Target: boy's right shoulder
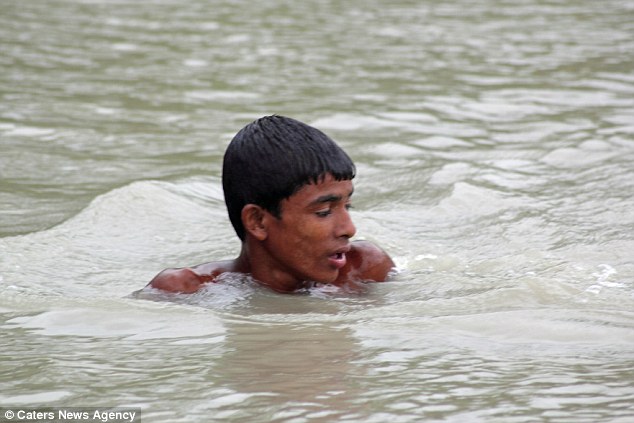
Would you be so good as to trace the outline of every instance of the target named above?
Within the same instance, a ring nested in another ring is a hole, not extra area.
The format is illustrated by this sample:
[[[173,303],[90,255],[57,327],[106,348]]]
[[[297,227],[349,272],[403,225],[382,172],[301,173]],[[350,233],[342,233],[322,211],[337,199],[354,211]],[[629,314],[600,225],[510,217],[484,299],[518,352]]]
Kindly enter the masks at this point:
[[[148,286],[170,292],[189,293],[196,292],[205,283],[214,281],[217,276],[230,270],[229,262],[211,262],[192,267],[176,268],[169,268],[164,270],[158,274],[149,282]]]
[[[202,284],[200,277],[190,268],[170,268],[162,271],[153,278],[148,285],[154,288],[170,292],[192,293],[198,290]]]

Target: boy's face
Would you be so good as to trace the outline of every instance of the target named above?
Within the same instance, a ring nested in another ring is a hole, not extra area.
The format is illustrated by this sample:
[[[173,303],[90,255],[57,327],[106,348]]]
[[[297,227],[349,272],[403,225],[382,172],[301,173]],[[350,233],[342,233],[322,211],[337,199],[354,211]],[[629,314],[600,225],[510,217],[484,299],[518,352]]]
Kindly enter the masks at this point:
[[[347,261],[346,254],[349,250],[349,239],[355,234],[356,229],[350,218],[349,211],[353,185],[349,180],[337,181],[328,173],[320,183],[306,185],[290,197],[281,202],[281,219],[270,216],[267,237],[263,242],[271,260],[269,268],[275,272],[282,279],[300,281],[312,281],[326,283],[334,282]]]

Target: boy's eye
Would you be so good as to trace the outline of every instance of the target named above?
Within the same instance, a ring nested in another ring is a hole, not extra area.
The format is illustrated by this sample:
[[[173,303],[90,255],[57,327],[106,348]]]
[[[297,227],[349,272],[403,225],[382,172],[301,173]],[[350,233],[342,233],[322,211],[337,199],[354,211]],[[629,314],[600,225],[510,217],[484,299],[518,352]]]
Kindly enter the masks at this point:
[[[319,210],[314,213],[319,217],[326,217],[332,214],[333,213],[333,209],[332,208],[328,208],[328,209]],[[344,204],[344,208],[348,211],[353,208],[352,204],[348,203]]]
[[[331,214],[331,210],[329,209],[325,210],[321,210],[316,212],[316,215],[319,217],[326,217]]]

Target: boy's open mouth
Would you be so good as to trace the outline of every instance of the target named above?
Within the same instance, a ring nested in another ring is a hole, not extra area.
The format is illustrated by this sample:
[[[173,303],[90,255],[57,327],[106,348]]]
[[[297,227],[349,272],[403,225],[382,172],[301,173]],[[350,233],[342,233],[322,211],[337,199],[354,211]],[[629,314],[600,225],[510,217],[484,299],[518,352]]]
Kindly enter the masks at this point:
[[[345,266],[347,260],[346,259],[346,254],[343,252],[337,252],[329,256],[330,261],[333,266],[339,269]]]

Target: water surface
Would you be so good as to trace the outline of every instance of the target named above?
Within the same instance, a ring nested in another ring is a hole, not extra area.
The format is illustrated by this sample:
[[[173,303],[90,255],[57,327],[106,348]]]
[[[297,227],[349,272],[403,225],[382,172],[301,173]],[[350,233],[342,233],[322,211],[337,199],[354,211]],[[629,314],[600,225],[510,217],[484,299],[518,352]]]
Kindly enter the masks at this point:
[[[634,416],[634,3],[626,1],[348,1],[272,1],[256,5],[241,1],[3,1],[0,22],[0,406],[103,406],[142,407],[144,422],[248,421],[276,422],[629,422]],[[317,289],[298,295],[276,295],[235,274],[190,296],[139,291],[160,269],[234,257],[240,248],[225,213],[220,180],[222,153],[235,131],[255,118],[276,112],[319,127],[339,142],[358,164],[353,214],[359,237],[379,243],[393,256],[400,270],[391,283],[371,285],[362,296]]]

